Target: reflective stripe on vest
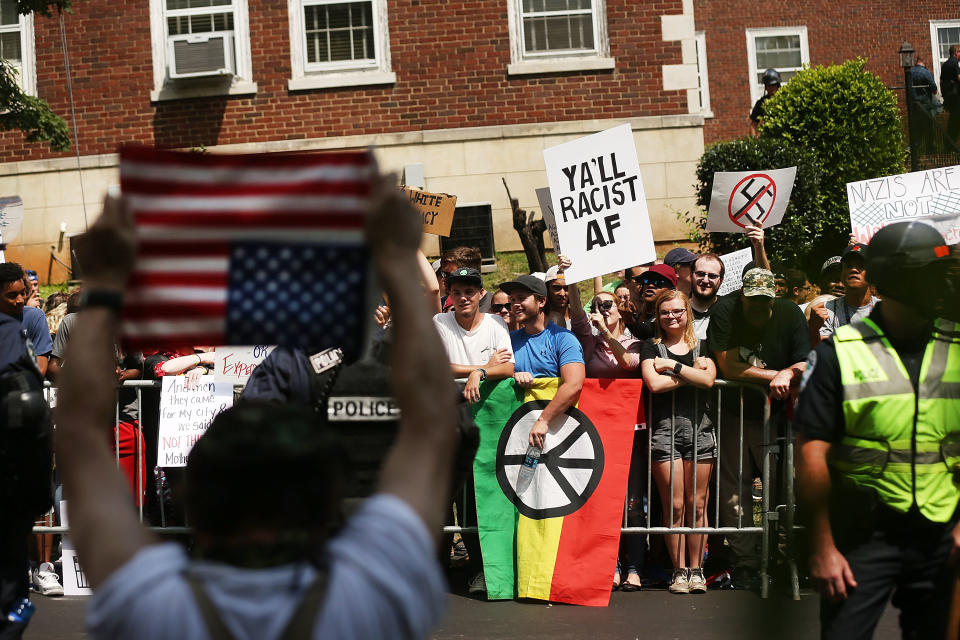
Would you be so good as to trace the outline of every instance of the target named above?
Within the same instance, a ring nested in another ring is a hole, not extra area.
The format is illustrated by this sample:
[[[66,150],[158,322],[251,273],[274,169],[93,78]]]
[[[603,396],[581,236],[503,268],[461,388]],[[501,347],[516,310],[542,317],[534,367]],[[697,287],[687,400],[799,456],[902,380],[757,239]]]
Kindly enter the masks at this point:
[[[960,488],[954,483],[952,470],[960,469],[960,334],[956,323],[938,320],[924,354],[917,395],[898,355],[877,325],[868,319],[836,329],[834,339],[844,392],[845,438],[831,449],[830,465],[858,484],[871,487],[888,506],[902,512],[908,511],[916,496],[919,510],[930,520],[944,523],[952,515],[960,498]]]

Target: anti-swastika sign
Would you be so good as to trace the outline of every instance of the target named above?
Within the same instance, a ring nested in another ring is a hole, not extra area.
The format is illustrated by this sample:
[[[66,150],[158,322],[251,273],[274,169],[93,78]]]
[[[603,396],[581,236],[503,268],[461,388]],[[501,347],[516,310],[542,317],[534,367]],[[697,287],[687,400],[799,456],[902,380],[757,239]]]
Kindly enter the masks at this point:
[[[497,479],[504,494],[524,516],[533,519],[541,519],[565,516],[575,512],[585,504],[599,484],[604,469],[604,451],[599,433],[586,415],[574,406],[550,422],[543,451],[531,483],[518,495],[517,487],[520,468],[524,460],[530,429],[548,403],[546,400],[532,400],[519,407],[505,425],[498,444],[496,468]]]
[[[760,225],[767,228],[780,223],[789,201],[796,174],[796,166],[784,169],[744,172],[715,172],[706,228],[709,231],[732,232],[743,232],[748,225]]]

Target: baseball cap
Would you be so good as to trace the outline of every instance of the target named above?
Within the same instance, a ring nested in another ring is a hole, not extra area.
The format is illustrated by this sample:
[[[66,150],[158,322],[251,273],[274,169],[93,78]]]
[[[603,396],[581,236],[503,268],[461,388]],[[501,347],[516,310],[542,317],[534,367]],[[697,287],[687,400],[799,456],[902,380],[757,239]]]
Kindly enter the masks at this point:
[[[753,268],[746,273],[743,277],[743,285],[742,292],[745,297],[762,296],[771,298],[775,298],[775,282],[773,273],[768,270],[760,268]]]
[[[545,274],[543,279],[545,283],[550,283],[551,281],[558,280],[565,284],[565,278],[564,274],[560,270],[559,265],[554,265],[547,270]]]
[[[544,281],[533,275],[522,275],[511,281],[505,282],[499,285],[499,289],[509,294],[516,289],[525,289],[530,291],[539,296],[547,297],[547,289]]]
[[[674,267],[678,265],[686,264],[694,262],[698,256],[687,249],[682,247],[678,247],[669,251],[664,258],[664,264]]]
[[[452,272],[449,272],[445,277],[445,281],[448,283],[455,281],[461,281],[477,285],[482,287],[482,278],[480,272],[475,269],[462,267]]]
[[[829,268],[835,265],[838,265],[841,261],[841,256],[832,256],[826,260],[823,264],[821,268],[821,274]]]
[[[862,243],[857,243],[847,246],[843,251],[841,257],[841,261],[847,260],[850,256],[857,255],[859,256],[861,260],[865,258],[867,247],[867,245]]]
[[[652,273],[667,279],[670,283],[672,288],[676,288],[678,277],[673,267],[663,264],[656,264],[649,267],[649,269],[643,272],[639,276],[641,279],[648,274]]]

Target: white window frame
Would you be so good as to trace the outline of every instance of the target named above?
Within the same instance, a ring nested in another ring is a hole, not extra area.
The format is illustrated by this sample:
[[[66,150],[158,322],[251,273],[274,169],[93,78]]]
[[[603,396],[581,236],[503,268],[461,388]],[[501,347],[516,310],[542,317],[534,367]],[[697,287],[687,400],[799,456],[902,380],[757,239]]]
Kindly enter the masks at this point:
[[[288,0],[289,32],[292,77],[288,82],[289,91],[352,86],[392,84],[396,82],[396,75],[392,72],[389,42],[389,26],[386,0],[370,0],[373,9],[374,45],[376,57],[372,60],[311,64],[307,62],[306,47],[306,34],[304,20],[304,7],[311,5],[337,4],[348,0]]]
[[[698,80],[698,94],[701,107],[699,112],[706,118],[712,118],[714,114],[711,109],[709,83],[706,49],[706,40],[704,31],[696,31],[695,38],[697,58]]]
[[[797,70],[810,64],[809,50],[806,26],[798,26],[794,27],[786,27],[746,29],[746,35],[749,72],[749,83],[751,94],[751,105],[759,99],[764,91],[763,85],[757,82],[757,76],[762,70],[757,68],[755,40],[758,37],[770,37],[788,35],[799,36],[801,53],[801,66],[788,68],[784,70]]]
[[[960,28],[960,20],[929,20],[930,27],[931,53],[929,69],[939,81],[939,70],[946,58],[941,59],[939,49],[939,40],[937,32],[938,28]]]
[[[257,93],[257,85],[253,80],[249,30],[248,0],[232,0],[234,9],[233,31],[235,75],[227,78],[193,78],[174,81],[169,78],[168,73],[169,66],[167,41],[166,0],[150,0],[150,16],[154,77],[154,88],[149,96],[152,102],[190,98],[223,95],[245,95]],[[214,13],[218,7],[212,7]]]
[[[615,68],[615,59],[610,57],[606,10],[606,0],[592,0],[593,9],[594,50],[582,52],[547,52],[525,53],[523,39],[522,0],[507,0],[510,43],[511,47],[511,61],[507,69],[508,75],[525,75],[574,71],[610,70]]]
[[[15,65],[9,65],[18,70],[18,83],[25,94],[32,96],[37,96],[37,89],[34,30],[33,13],[24,16],[19,14],[19,22],[16,29],[20,35],[20,47],[21,59],[19,68]],[[5,32],[15,31],[12,26],[0,26],[0,31]]]

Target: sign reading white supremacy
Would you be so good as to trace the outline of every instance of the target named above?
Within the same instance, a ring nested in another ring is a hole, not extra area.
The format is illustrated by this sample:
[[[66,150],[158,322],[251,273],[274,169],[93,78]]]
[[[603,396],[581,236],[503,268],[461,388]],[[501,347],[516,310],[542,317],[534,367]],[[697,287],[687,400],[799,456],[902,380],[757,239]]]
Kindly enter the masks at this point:
[[[572,266],[564,272],[568,284],[654,260],[656,256],[642,181],[631,126],[627,124],[544,150],[544,159],[559,241],[565,254],[571,259]]]
[[[720,256],[721,261],[724,265],[724,277],[720,287],[717,292],[717,296],[722,296],[732,292],[738,290],[742,287],[742,271],[745,265],[752,260],[752,249],[749,247]]]
[[[167,376],[162,379],[158,444],[158,465],[164,467],[174,467],[185,466],[190,451],[199,438],[203,435],[215,416],[233,404],[233,382],[214,381],[212,376],[202,379],[193,389],[186,389],[186,376]]]
[[[744,232],[747,225],[762,225],[765,229],[774,226],[781,222],[789,202],[796,174],[796,166],[782,169],[739,172],[715,172],[713,182],[706,226],[706,230],[720,232]]]
[[[852,232],[858,242],[867,243],[875,232],[889,224],[902,221],[921,220],[938,228],[948,244],[957,244],[960,239],[960,165],[848,183],[846,185]]]

